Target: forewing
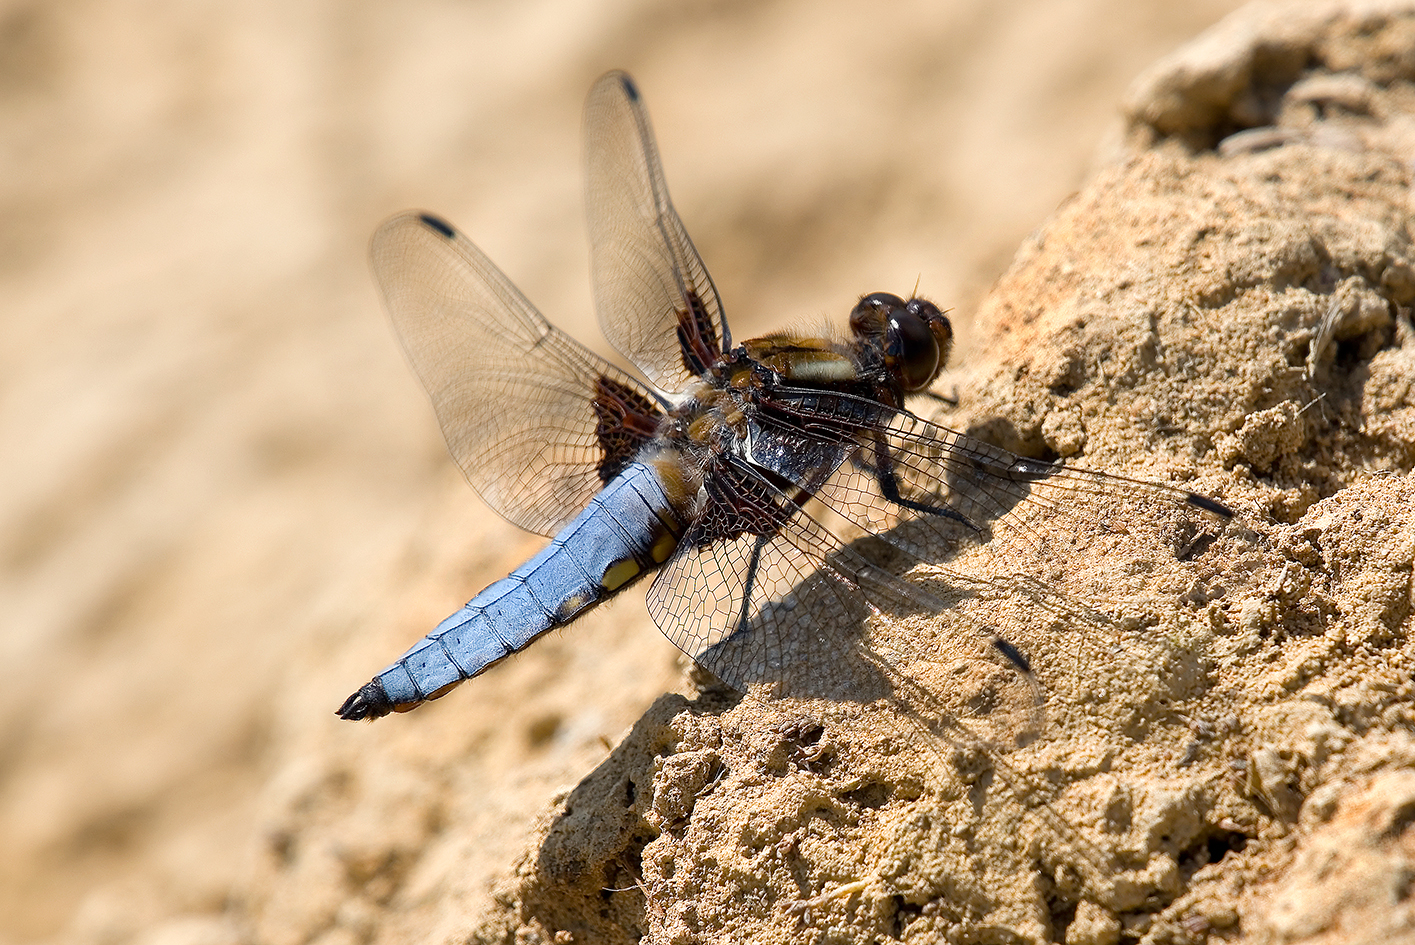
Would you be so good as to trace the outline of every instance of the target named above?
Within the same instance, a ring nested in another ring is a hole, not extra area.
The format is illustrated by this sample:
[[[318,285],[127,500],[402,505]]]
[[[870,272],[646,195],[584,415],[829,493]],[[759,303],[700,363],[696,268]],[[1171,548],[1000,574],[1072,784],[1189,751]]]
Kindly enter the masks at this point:
[[[969,555],[980,579],[997,582],[1044,574],[1083,554],[1089,559],[1133,563],[1150,555],[1181,555],[1206,521],[1222,520],[1233,514],[1215,501],[1186,490],[1065,465],[1029,460],[905,412],[849,395],[815,391],[777,391],[771,396],[776,409],[763,411],[763,425],[787,435],[805,428],[822,439],[855,444],[850,456],[813,494],[826,506],[861,529],[872,532],[921,560],[938,561]]]
[[[654,431],[660,414],[653,392],[550,325],[492,262],[465,237],[431,214],[408,212],[389,219],[377,229],[371,244],[372,265],[403,348],[430,396],[450,452],[474,488],[488,504],[518,526],[546,536],[555,535],[633,456]]]
[[[585,107],[587,198],[593,285],[601,329],[612,344],[656,385],[665,390],[678,391],[730,346],[730,337],[716,289],[671,202],[646,109],[629,75],[614,71],[600,78],[591,89]]]

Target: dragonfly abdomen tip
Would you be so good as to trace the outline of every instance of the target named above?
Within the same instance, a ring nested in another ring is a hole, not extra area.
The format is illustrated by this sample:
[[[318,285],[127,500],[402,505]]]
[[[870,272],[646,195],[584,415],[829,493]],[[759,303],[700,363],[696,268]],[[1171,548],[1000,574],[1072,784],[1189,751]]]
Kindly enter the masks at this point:
[[[354,721],[379,718],[392,712],[393,706],[379,680],[373,680],[348,697],[336,713],[342,719]]]

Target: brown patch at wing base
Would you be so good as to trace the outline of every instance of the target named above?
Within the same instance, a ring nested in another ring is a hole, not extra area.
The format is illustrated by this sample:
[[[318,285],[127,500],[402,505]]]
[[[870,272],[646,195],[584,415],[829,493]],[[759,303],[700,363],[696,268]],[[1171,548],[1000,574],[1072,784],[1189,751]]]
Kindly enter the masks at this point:
[[[690,290],[684,294],[689,304],[688,309],[679,311],[677,334],[685,367],[692,376],[700,376],[716,361],[722,350],[722,341],[711,317],[697,292]]]
[[[597,472],[603,483],[608,484],[636,457],[643,445],[655,435],[662,413],[658,406],[650,399],[622,382],[606,376],[597,378],[593,405],[597,420],[596,435],[603,455]]]

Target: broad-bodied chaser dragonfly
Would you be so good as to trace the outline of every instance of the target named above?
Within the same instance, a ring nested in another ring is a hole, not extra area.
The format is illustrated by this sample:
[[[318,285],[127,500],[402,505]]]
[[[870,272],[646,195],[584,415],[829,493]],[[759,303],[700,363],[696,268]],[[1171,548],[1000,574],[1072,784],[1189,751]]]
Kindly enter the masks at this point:
[[[595,300],[603,333],[648,382],[613,366],[550,325],[488,258],[449,224],[429,213],[407,212],[382,224],[371,242],[373,268],[408,356],[430,395],[452,455],[483,500],[518,526],[554,538],[549,547],[483,591],[345,701],[337,714],[352,720],[378,717],[434,699],[656,570],[648,594],[649,612],[662,631],[695,661],[735,689],[768,682],[789,693],[810,676],[829,678],[846,656],[822,648],[821,628],[878,614],[930,613],[949,607],[936,591],[892,573],[839,535],[844,529],[872,533],[917,559],[947,548],[994,542],[1006,553],[1038,540],[1037,520],[1067,515],[1073,499],[1087,496],[1103,504],[1145,502],[1227,518],[1228,508],[1195,492],[1020,457],[934,424],[905,409],[905,397],[926,392],[946,363],[952,339],[951,323],[933,303],[879,292],[862,297],[850,315],[848,336],[836,340],[780,332],[735,345],[711,278],[672,206],[645,107],[630,76],[612,72],[595,83],[586,103],[588,198]],[[982,625],[971,634],[1023,676],[1030,672],[1025,656],[997,630]]]

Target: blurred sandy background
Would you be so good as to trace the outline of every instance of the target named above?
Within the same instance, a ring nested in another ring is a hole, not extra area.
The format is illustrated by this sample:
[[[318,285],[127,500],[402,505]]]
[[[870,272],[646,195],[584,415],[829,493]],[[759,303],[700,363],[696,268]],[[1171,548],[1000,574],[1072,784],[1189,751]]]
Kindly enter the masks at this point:
[[[602,351],[591,313],[580,189],[579,107],[592,78],[614,66],[633,71],[649,102],[677,206],[714,275],[740,338],[786,323],[840,319],[861,292],[919,290],[954,310],[967,353],[969,313],[1021,240],[1080,183],[1128,82],[1149,63],[1237,7],[1237,2],[865,3],[189,3],[9,2],[0,7],[0,483],[0,927],[0,941],[195,941],[240,893],[268,804],[284,804],[316,747],[418,779],[436,757],[456,758],[443,776],[479,810],[477,889],[521,847],[526,826],[557,788],[578,780],[660,692],[681,685],[676,652],[648,626],[637,593],[431,708],[368,727],[339,722],[331,712],[345,696],[457,605],[540,546],[483,508],[446,458],[433,417],[387,326],[365,263],[366,240],[379,219],[411,205],[437,210],[472,236],[551,318]]]

